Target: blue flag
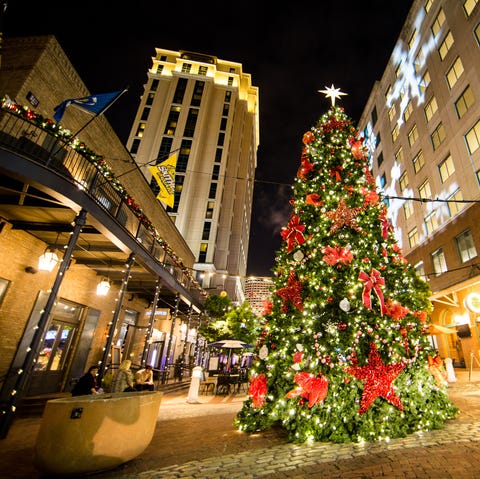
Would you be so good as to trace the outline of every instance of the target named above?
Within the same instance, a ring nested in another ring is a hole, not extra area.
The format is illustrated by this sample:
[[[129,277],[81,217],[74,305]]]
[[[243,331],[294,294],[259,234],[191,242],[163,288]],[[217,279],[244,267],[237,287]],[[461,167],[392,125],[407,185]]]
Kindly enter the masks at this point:
[[[67,106],[71,105],[75,105],[96,115],[100,114],[122,94],[127,90],[123,90],[110,93],[106,93],[93,95],[75,99],[67,99],[54,108],[55,113],[53,118],[58,122],[61,120],[65,112]]]

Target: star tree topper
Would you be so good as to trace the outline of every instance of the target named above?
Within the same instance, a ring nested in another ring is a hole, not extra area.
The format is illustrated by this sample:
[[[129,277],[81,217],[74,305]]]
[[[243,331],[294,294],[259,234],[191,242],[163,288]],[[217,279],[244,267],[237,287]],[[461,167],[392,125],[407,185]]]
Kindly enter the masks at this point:
[[[332,106],[335,106],[335,102],[337,98],[340,99],[342,95],[343,96],[348,94],[341,92],[339,88],[335,88],[333,84],[332,83],[331,87],[325,87],[325,90],[317,90],[319,91],[317,92],[324,93],[326,98],[330,98],[331,100]]]
[[[333,220],[329,233],[333,234],[339,229],[345,226],[349,227],[360,233],[364,232],[359,226],[355,218],[363,209],[362,207],[349,208],[346,203],[343,197],[339,203],[336,210],[325,213],[327,217]]]
[[[365,382],[359,413],[362,414],[366,412],[376,399],[378,397],[382,397],[403,412],[403,407],[400,398],[396,395],[392,385],[393,381],[405,367],[405,363],[384,364],[379,354],[375,343],[371,343],[368,361],[368,365],[364,366],[353,366],[345,368],[347,373]]]

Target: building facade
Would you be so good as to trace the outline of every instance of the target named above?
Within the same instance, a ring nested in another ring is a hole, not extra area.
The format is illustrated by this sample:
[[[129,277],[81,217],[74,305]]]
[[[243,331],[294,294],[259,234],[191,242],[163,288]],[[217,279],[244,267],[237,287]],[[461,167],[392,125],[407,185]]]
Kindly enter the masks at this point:
[[[359,130],[363,131],[371,156],[373,173],[388,205],[391,219],[404,254],[431,287],[433,307],[432,322],[448,329],[432,336],[442,358],[453,358],[455,365],[479,366],[480,280],[480,116],[480,7],[478,0],[414,0],[410,11],[382,77],[374,86],[359,123]]]
[[[270,277],[252,277],[250,276],[246,278],[245,285],[245,291],[246,301],[248,301],[253,311],[257,316],[261,316],[265,310],[265,301],[271,301],[273,282]]]
[[[219,59],[213,56],[183,51],[173,51],[158,48],[147,73],[147,81],[127,144],[128,148],[156,194],[159,186],[148,168],[161,163],[174,154],[177,158],[176,162],[173,206],[166,206],[167,211],[195,256],[195,274],[205,288],[216,293],[225,290],[233,301],[241,303],[244,299],[244,279],[246,272],[252,208],[254,179],[259,141],[259,109],[258,88],[253,86],[250,75],[244,72],[241,64]]]
[[[140,171],[132,168],[132,158],[103,115],[93,118],[80,108],[68,107],[60,123],[53,121],[54,107],[68,98],[80,98],[90,94],[55,37],[6,38],[2,50],[2,68],[0,78],[0,325],[0,439],[5,436],[15,411],[25,397],[70,391],[73,383],[90,365],[98,364],[102,375],[114,370],[122,359],[130,358],[135,368],[151,363],[158,375],[169,372],[178,356],[188,361],[193,355],[199,361],[199,338],[194,329],[202,314],[206,293],[192,275],[194,255],[165,211],[159,204]],[[48,269],[39,264],[39,258],[50,258]],[[96,288],[100,283],[108,287],[103,292]]]

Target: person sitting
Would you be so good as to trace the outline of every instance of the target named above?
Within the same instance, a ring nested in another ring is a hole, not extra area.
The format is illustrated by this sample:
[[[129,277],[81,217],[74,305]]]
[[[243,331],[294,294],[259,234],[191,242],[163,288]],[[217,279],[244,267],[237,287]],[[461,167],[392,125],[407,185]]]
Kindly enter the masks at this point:
[[[92,365],[88,370],[78,381],[75,385],[72,390],[72,396],[77,396],[93,394],[99,394],[102,392],[98,387],[96,378],[99,369],[98,366]]]
[[[135,375],[135,387],[137,391],[141,391],[145,390],[154,391],[153,372],[151,365],[146,365],[145,367],[137,371]]]
[[[134,387],[134,379],[133,374],[131,370],[131,360],[127,359],[123,360],[113,377],[111,387],[111,392],[126,392],[137,391]]]

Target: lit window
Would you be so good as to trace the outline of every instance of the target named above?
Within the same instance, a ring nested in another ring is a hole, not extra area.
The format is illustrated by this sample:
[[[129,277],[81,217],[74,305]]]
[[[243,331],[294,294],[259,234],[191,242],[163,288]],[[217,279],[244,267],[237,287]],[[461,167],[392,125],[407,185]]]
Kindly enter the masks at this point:
[[[459,56],[457,58],[450,69],[447,72],[446,76],[448,85],[450,89],[452,89],[464,71],[464,68],[461,60]]]
[[[427,180],[423,181],[425,182],[419,187],[419,194],[420,198],[425,199],[427,199],[431,197],[431,189],[428,178]]]
[[[470,154],[473,154],[480,146],[480,120],[466,133],[465,137],[467,144],[468,149]]]
[[[433,144],[433,149],[436,150],[446,138],[446,135],[445,130],[442,123],[441,122],[433,132],[431,136],[432,146]]]
[[[140,137],[140,138],[144,136],[143,135],[146,125],[146,123],[142,122],[140,122],[138,126],[137,131],[135,136]]]
[[[463,5],[463,7],[468,18],[470,16],[473,11],[479,0],[464,0]]]
[[[434,36],[436,36],[440,31],[446,19],[443,9],[440,9],[440,10],[432,25],[431,29]]]
[[[403,164],[404,158],[403,148],[401,147],[400,147],[395,154],[395,159],[398,164]]]
[[[426,13],[428,13],[430,10],[434,1],[435,0],[426,0],[425,3],[424,8]]]
[[[441,60],[443,61],[450,50],[454,43],[453,34],[449,31],[440,46],[438,50]]]
[[[455,168],[453,160],[450,154],[445,160],[440,163],[438,167],[440,176],[442,183],[443,183],[455,172]]]
[[[430,121],[432,117],[438,109],[438,107],[437,102],[435,96],[431,96],[433,97],[429,100],[424,109],[425,114],[427,122],[429,122]]]
[[[432,252],[431,258],[432,256],[433,269],[436,276],[438,276],[443,273],[448,271],[444,253],[442,248],[440,248],[433,253]]]
[[[425,163],[424,158],[423,152],[421,149],[418,154],[412,159],[412,162],[415,173],[418,173],[423,167]]]
[[[458,189],[451,195],[447,198],[448,204],[447,202],[449,212],[449,216],[452,217],[462,210],[464,206],[463,200],[463,196],[460,190]]]
[[[431,81],[430,75],[428,71],[428,69],[424,74],[421,80],[420,85],[420,89],[422,93],[427,89]]]
[[[457,112],[458,117],[461,118],[475,101],[474,95],[472,90],[470,86],[467,87],[455,103],[455,107]]]
[[[184,73],[190,73],[191,69],[191,67],[192,65],[187,63],[183,63],[182,66],[182,70],[180,70]]]
[[[396,113],[396,109],[395,104],[392,104],[391,108],[389,109],[388,114],[390,122],[393,122],[395,119]]]
[[[392,140],[393,144],[396,141],[399,135],[399,128],[398,124],[395,124],[395,126],[391,132]]]
[[[406,106],[403,117],[405,122],[407,122],[413,111],[412,101],[409,101]]]
[[[425,65],[425,56],[422,48],[420,48],[417,54],[414,59],[414,66],[415,72],[419,72],[421,68]]]
[[[409,49],[412,50],[413,46],[414,48],[415,41],[417,37],[417,32],[418,31],[414,30],[408,42]]]
[[[473,237],[470,230],[467,230],[462,233],[456,237],[457,248],[461,262],[464,263],[476,257],[477,257],[477,253]]]
[[[414,201],[409,199],[403,204],[403,208],[406,221],[407,220],[412,216],[414,212],[413,202]]]
[[[436,211],[432,211],[429,215],[425,217],[424,222],[427,236],[434,232],[434,230],[438,228],[438,222],[437,218]]]
[[[401,192],[402,192],[407,188],[409,183],[408,180],[407,173],[405,172],[403,172],[399,180],[399,184]]]
[[[206,66],[199,66],[198,73],[200,75],[206,76],[208,71],[208,67]]]
[[[413,228],[413,229],[408,232],[408,237],[409,245],[412,249],[413,248],[419,244],[419,238],[418,231],[416,227]]]
[[[425,273],[423,261],[414,266],[417,276],[421,278],[425,281],[427,280]]]
[[[480,23],[475,27],[474,32],[474,33],[478,43],[480,44]]]
[[[416,124],[415,124],[410,131],[409,130],[408,137],[409,145],[412,146],[418,138],[419,137],[418,130]]]

